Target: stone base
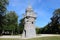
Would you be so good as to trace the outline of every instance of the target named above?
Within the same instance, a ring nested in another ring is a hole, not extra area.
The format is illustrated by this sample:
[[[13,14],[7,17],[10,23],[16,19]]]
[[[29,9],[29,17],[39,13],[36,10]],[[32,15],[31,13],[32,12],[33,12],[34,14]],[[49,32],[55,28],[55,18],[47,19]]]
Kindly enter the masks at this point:
[[[22,38],[29,38],[36,37],[36,34],[35,27],[30,25],[30,26],[24,28],[22,36]]]

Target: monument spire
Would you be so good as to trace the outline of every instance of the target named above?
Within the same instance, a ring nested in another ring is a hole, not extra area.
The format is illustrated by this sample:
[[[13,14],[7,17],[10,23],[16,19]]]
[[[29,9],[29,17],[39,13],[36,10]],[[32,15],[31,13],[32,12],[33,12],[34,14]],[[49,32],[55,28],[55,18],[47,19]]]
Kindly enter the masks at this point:
[[[30,1],[30,0],[28,2],[28,8],[29,8],[33,9],[32,8]]]
[[[31,5],[30,2],[30,0],[28,0],[28,6]]]
[[[28,6],[26,10],[27,12],[32,11],[33,11],[30,1],[30,0],[28,2]]]

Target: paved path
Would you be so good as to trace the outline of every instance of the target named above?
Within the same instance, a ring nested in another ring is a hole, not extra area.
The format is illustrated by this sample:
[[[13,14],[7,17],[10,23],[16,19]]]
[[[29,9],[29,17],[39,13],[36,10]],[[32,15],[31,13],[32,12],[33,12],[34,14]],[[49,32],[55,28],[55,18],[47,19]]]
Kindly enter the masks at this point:
[[[60,35],[56,35],[48,34],[40,34],[35,37],[32,38],[44,37],[56,36],[60,36]],[[11,36],[5,35],[7,36],[0,36],[0,38],[14,38],[25,39],[30,39],[28,38],[21,38],[21,36]]]
[[[5,36],[0,36],[0,38],[21,38],[21,36],[16,36],[4,35]]]
[[[40,34],[35,37],[32,38],[35,38],[46,37],[56,36],[60,36],[60,35],[48,34]],[[25,39],[31,39],[29,38],[22,38]]]

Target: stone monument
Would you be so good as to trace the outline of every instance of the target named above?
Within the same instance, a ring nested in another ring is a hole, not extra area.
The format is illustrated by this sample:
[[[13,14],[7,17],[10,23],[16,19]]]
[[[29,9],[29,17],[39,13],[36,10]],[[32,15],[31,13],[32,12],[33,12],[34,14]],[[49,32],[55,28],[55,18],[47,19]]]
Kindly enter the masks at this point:
[[[24,19],[24,29],[22,34],[22,38],[29,38],[36,37],[36,32],[34,23],[36,18],[36,15],[31,6],[29,5],[25,12]]]

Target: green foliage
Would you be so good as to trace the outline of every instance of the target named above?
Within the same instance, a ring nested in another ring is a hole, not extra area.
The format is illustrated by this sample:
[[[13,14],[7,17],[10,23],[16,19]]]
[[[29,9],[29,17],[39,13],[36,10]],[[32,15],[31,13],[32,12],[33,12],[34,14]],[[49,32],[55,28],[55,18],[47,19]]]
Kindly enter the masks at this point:
[[[8,0],[0,0],[0,15],[3,15],[4,14],[6,10],[6,6],[8,5]]]
[[[0,0],[0,35],[3,29],[4,21],[5,16],[4,18],[4,16],[6,12],[7,8],[6,10],[6,6],[8,5],[8,0]]]
[[[4,24],[3,30],[10,30],[14,32],[14,34],[16,30],[17,32],[18,22],[18,17],[14,11],[11,11],[5,15],[6,17],[5,21],[6,19],[5,24],[5,26]]]
[[[43,29],[41,33],[52,34],[60,34],[60,9],[56,9],[53,14],[53,18],[52,16],[51,21],[51,22],[47,24],[49,25],[46,25]]]
[[[40,30],[41,32],[40,28],[36,28],[36,34],[40,34]]]
[[[19,26],[19,30],[20,34],[22,34],[24,27],[24,19],[23,17],[20,21]]]

